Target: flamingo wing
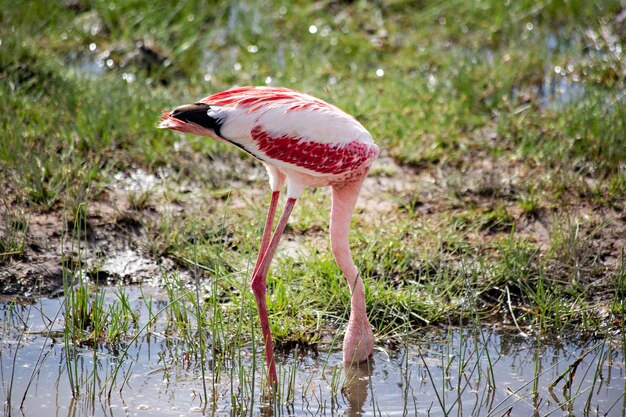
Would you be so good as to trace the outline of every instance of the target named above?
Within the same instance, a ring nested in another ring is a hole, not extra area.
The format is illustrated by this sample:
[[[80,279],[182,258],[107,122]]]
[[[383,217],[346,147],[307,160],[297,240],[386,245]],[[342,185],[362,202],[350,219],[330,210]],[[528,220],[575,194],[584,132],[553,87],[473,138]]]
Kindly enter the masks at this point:
[[[209,106],[208,115],[212,120],[211,124],[218,127],[215,133],[223,139],[240,147],[258,159],[276,166],[298,170],[314,176],[343,173],[372,159],[379,153],[369,133],[356,119],[336,107],[309,95],[284,88],[270,87],[242,87],[229,90],[204,98],[199,102]]]

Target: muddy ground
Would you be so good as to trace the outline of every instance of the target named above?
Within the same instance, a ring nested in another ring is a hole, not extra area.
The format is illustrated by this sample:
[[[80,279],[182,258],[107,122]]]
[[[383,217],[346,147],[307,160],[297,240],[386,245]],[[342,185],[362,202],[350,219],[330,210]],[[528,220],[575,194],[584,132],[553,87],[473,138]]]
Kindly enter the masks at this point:
[[[550,248],[555,220],[567,216],[578,220],[571,253],[564,252],[562,256],[575,258],[561,264],[555,260],[552,274],[565,280],[572,275],[571,264],[582,271],[580,284],[594,289],[592,298],[601,305],[611,300],[611,280],[619,273],[626,245],[626,213],[620,205],[598,206],[572,199],[570,203],[562,206],[542,204],[530,213],[520,208],[516,198],[517,191],[526,180],[537,174],[516,161],[499,161],[482,158],[463,168],[445,167],[418,168],[399,165],[387,156],[377,161],[364,185],[355,216],[368,223],[392,221],[397,213],[410,208],[418,213],[420,222],[440,222],[445,219],[463,215],[463,208],[470,204],[486,212],[495,206],[504,207],[508,220],[478,227],[467,234],[470,242],[484,248],[484,256],[490,256],[489,241],[512,233],[536,243],[545,257]],[[86,221],[76,221],[60,206],[44,212],[23,207],[23,216],[28,219],[28,227],[24,237],[23,255],[6,257],[0,267],[0,293],[5,297],[24,297],[61,294],[68,270],[83,271],[82,276],[100,284],[152,282],[157,285],[164,275],[175,270],[184,274],[189,267],[175,259],[154,252],[149,243],[158,232],[159,219],[166,213],[182,213],[211,199],[206,196],[162,204],[158,199],[159,190],[166,186],[168,176],[147,174],[141,169],[134,172],[117,174],[113,184],[105,188],[89,206]],[[245,170],[247,180],[234,185],[230,202],[232,208],[245,208],[251,199],[261,205],[265,200],[265,185],[259,186],[263,171],[259,166],[250,164]],[[319,229],[307,230],[305,242],[288,235],[300,232],[289,229],[281,248],[286,254],[295,255],[307,245],[320,244],[327,239],[327,230]],[[134,207],[128,196],[140,186],[152,191],[140,207]],[[184,193],[198,193],[201,188],[186,183]],[[0,230],[7,234],[7,215],[0,218]],[[216,196],[213,200],[223,202],[222,196]]]

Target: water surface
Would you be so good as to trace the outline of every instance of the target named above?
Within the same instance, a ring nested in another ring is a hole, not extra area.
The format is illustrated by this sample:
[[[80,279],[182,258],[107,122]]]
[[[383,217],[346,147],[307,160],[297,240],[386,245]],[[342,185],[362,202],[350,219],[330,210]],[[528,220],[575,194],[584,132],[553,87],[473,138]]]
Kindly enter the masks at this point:
[[[622,344],[602,338],[590,341],[562,340],[541,340],[485,327],[437,329],[412,336],[399,346],[377,349],[371,362],[360,367],[344,369],[339,351],[314,353],[293,352],[279,356],[280,392],[273,401],[263,394],[262,346],[242,345],[224,355],[207,348],[204,381],[197,352],[188,343],[168,334],[163,319],[139,337],[116,346],[100,346],[95,352],[90,346],[74,347],[65,344],[63,338],[64,298],[38,300],[34,303],[0,302],[2,341],[0,345],[0,397],[6,415],[27,416],[184,416],[188,415],[375,416],[423,416],[585,415],[624,416],[626,379]],[[149,316],[146,300],[152,303],[153,313],[168,305],[168,295],[160,288],[123,287],[139,317],[138,328],[143,328]],[[115,299],[113,288],[104,292],[108,303]],[[72,397],[71,380],[80,392],[76,398]],[[208,403],[203,402],[206,388]]]

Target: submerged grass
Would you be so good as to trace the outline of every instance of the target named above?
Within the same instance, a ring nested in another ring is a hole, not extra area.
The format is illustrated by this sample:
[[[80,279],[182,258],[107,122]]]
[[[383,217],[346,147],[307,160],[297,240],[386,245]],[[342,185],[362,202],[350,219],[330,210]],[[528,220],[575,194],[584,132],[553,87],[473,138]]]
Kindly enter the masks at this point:
[[[161,110],[234,85],[257,84],[281,85],[309,92],[336,104],[357,117],[371,131],[382,149],[381,162],[374,167],[355,217],[352,238],[355,260],[365,281],[368,311],[379,341],[395,346],[428,325],[496,320],[524,334],[543,336],[581,329],[593,334],[606,327],[623,334],[625,282],[624,247],[626,180],[626,125],[623,2],[547,1],[405,2],[215,2],[210,8],[195,2],[140,2],[3,3],[0,10],[0,186],[5,190],[0,211],[0,267],[31,260],[44,246],[30,219],[43,213],[65,219],[66,230],[59,230],[71,249],[63,257],[66,351],[81,346],[123,348],[124,343],[155,328],[152,318],[142,329],[122,289],[108,305],[99,284],[86,275],[81,253],[93,240],[91,205],[113,207],[112,225],[125,220],[141,231],[143,245],[154,259],[173,259],[183,274],[162,279],[170,301],[149,314],[168,318],[167,334],[186,346],[178,354],[203,373],[205,404],[209,402],[224,368],[243,384],[232,389],[233,403],[255,391],[255,376],[228,364],[241,363],[242,347],[252,340],[254,356],[260,343],[254,300],[247,287],[268,199],[263,170],[235,150],[214,142],[174,135],[154,128]],[[268,306],[278,349],[337,348],[349,308],[349,291],[327,247],[328,192],[308,191],[296,208],[283,246],[268,278]],[[160,185],[119,191],[119,174],[140,171],[158,176]],[[293,394],[293,369],[285,369],[280,378],[287,403]],[[81,388],[75,363],[69,353],[67,365],[73,389]],[[481,352],[463,352],[462,365]],[[443,412],[452,408],[443,396],[438,400]],[[163,363],[167,373],[180,364]],[[484,378],[495,385],[494,376],[485,371]]]

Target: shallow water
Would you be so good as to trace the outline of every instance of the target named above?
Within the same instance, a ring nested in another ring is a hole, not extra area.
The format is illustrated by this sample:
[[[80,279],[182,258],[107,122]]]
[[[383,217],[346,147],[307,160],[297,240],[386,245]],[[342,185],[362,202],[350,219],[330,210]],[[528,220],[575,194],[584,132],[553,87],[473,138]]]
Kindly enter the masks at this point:
[[[157,321],[150,334],[119,346],[98,349],[65,347],[62,336],[63,298],[41,300],[33,304],[0,303],[2,341],[0,345],[0,396],[6,415],[44,416],[73,415],[134,416],[237,415],[328,416],[379,415],[388,416],[441,415],[582,415],[624,416],[626,380],[623,346],[602,339],[584,342],[561,340],[547,342],[482,327],[440,329],[413,336],[408,342],[393,349],[377,348],[371,363],[357,368],[343,369],[340,351],[311,354],[294,352],[279,357],[280,395],[273,402],[262,395],[262,346],[242,345],[219,360],[212,360],[214,354],[209,346],[205,380],[209,404],[203,404],[204,385],[194,350],[177,338],[168,335],[163,321]],[[140,316],[139,328],[148,322],[148,310],[138,287],[122,287]],[[154,313],[169,304],[165,290],[144,286],[145,301],[151,300]],[[76,400],[71,397],[70,374],[80,391]],[[108,302],[115,299],[114,288],[104,290]],[[565,377],[551,389],[549,385],[565,372]]]

